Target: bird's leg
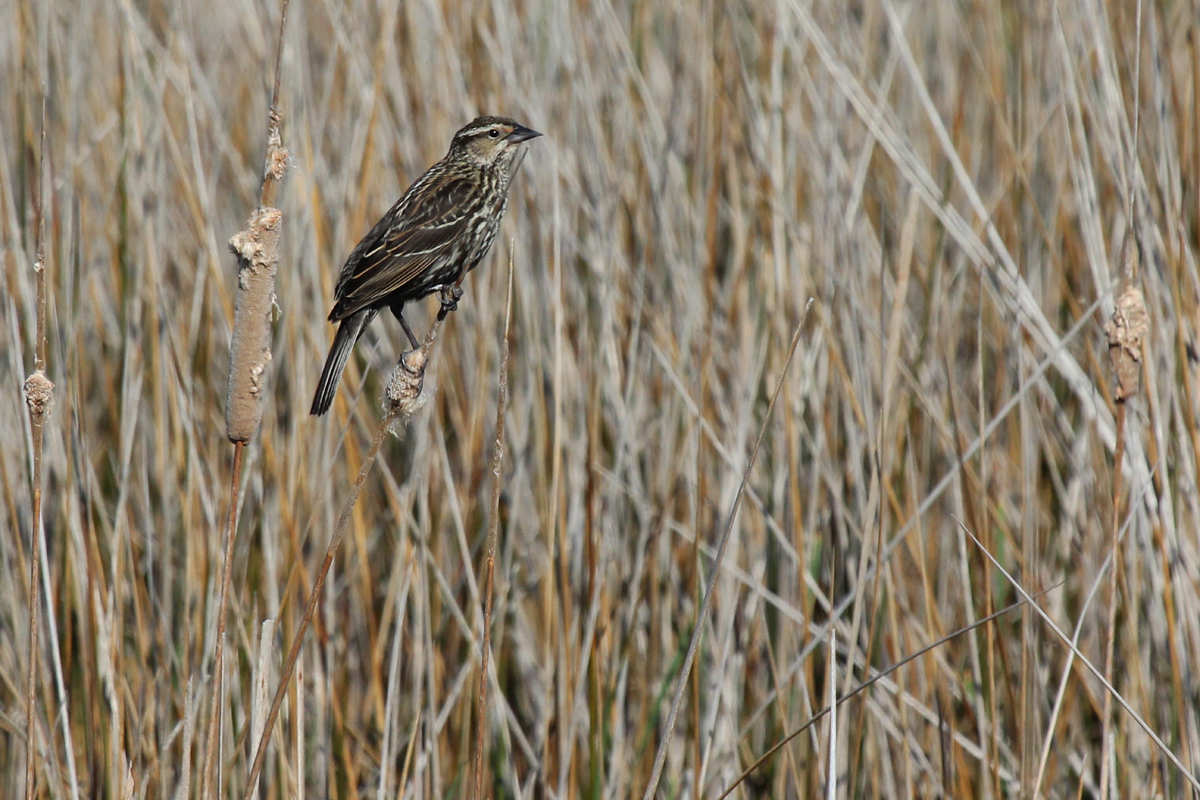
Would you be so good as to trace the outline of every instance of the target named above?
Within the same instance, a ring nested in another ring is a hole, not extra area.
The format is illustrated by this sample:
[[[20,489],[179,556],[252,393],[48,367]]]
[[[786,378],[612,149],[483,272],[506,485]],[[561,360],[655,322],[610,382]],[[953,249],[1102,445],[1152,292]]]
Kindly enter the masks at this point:
[[[441,303],[441,308],[439,312],[439,319],[443,319],[450,313],[456,310],[459,299],[462,297],[462,288],[456,284],[450,284],[440,288],[439,293],[439,299]]]
[[[416,349],[420,346],[418,341],[408,323],[402,315],[403,303],[391,307],[392,312],[399,322],[407,336],[413,348]]]

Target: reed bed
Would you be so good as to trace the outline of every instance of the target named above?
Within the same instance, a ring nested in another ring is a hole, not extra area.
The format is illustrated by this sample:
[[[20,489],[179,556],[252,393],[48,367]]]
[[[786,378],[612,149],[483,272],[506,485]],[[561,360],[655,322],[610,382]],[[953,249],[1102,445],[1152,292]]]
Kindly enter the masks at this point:
[[[748,773],[732,798],[1186,798],[1200,769],[1200,398],[1197,394],[1200,224],[1200,11],[1194,2],[726,2],[293,0],[282,46],[280,107],[290,168],[274,202],[283,215],[261,427],[245,447],[229,593],[214,797],[244,795],[263,701],[274,693],[327,544],[383,414],[380,399],[404,337],[390,318],[374,326],[352,360],[329,416],[306,414],[333,328],[325,321],[337,272],[355,242],[476,113],[508,114],[537,129],[491,257],[470,276],[428,362],[425,405],[384,442],[353,508],[275,725],[257,797],[471,797],[488,529],[496,522],[483,795],[498,798],[642,798],[664,742],[658,798],[720,797],[767,750],[863,681],[940,642],[846,702]],[[36,798],[197,798],[207,738],[232,456],[224,425],[237,271],[227,244],[259,202],[280,3],[0,1],[0,337],[0,795],[25,797],[26,703],[35,486],[44,527],[33,727]],[[35,367],[39,169],[45,163],[46,375],[55,384],[39,474],[22,386]],[[1144,294],[1140,392],[1120,400],[1104,329],[1127,285]],[[509,262],[514,266],[502,462],[492,470]],[[1161,746],[1082,663],[1094,663]],[[423,332],[437,313],[431,298],[410,319]],[[942,643],[943,638],[1015,603],[1017,608]],[[697,623],[701,633],[691,671],[681,669]],[[683,677],[673,736],[666,721]]]

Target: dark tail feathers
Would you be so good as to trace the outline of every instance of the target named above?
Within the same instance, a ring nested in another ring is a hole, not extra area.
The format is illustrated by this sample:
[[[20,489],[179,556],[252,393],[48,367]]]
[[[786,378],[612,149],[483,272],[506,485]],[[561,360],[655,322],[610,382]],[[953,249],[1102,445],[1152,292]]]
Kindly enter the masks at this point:
[[[331,405],[350,353],[355,343],[378,311],[371,309],[365,309],[343,320],[339,327],[325,363],[311,407],[310,413],[317,416],[325,414]]]

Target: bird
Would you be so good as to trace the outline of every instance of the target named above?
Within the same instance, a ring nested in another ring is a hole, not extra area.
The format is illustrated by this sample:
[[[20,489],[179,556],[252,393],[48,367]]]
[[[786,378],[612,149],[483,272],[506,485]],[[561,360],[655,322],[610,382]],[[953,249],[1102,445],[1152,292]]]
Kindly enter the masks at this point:
[[[334,290],[335,301],[327,320],[340,323],[317,386],[310,413],[317,416],[328,412],[352,348],[381,309],[389,308],[400,323],[413,348],[419,344],[403,314],[404,305],[444,289],[443,309],[452,311],[460,294],[456,282],[481,262],[491,246],[507,206],[509,186],[522,160],[522,143],[543,134],[503,116],[480,116],[455,133],[445,156],[418,178],[352,250],[341,270]]]

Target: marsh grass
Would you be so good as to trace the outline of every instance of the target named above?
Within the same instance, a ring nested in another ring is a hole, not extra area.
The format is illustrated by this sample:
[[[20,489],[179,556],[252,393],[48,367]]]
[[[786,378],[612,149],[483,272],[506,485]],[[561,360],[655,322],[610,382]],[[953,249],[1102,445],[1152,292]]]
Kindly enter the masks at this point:
[[[767,428],[714,589],[657,796],[718,796],[761,754],[867,678],[1022,597],[983,551],[1017,579],[1037,603],[1092,664],[1103,664],[1112,627],[1114,687],[1187,769],[1197,771],[1200,575],[1197,380],[1200,48],[1193,5],[1121,3],[802,2],[518,3],[305,0],[290,9],[280,97],[293,167],[277,201],[285,214],[271,363],[261,433],[247,449],[229,603],[222,782],[232,797],[247,787],[263,674],[271,696],[327,543],[381,417],[378,400],[402,336],[385,322],[360,345],[328,418],[305,414],[331,332],[325,320],[337,270],[355,241],[476,112],[512,114],[547,134],[530,146],[494,256],[470,277],[425,377],[433,399],[381,448],[324,585],[264,762],[262,797],[469,796],[488,521],[498,519],[484,792],[494,797],[625,798],[645,791],[727,517],[760,428]],[[0,14],[0,225],[5,288],[0,410],[0,795],[22,795],[33,480],[22,386],[35,354],[36,195],[41,85],[47,86],[47,373],[57,388],[43,455],[46,555],[34,727],[38,797],[161,797],[197,787],[214,647],[230,457],[223,424],[236,273],[225,244],[258,202],[278,3],[5,3]],[[750,774],[734,797],[816,797],[828,793],[830,751],[843,797],[1097,797],[1103,774],[1106,690],[1029,604],[919,656],[839,707],[834,732],[814,724]],[[1142,248],[1138,280],[1148,315],[1142,391],[1124,405],[1122,482],[1116,485],[1117,411],[1103,327],[1112,314],[1125,242]],[[1120,797],[1184,797],[1188,782],[1114,700],[1105,778]],[[515,266],[499,514],[488,510],[508,258]],[[772,416],[765,413],[807,298],[816,299]],[[1119,520],[1115,607],[1108,593],[1115,509]],[[830,625],[836,627],[836,681],[827,665]],[[431,300],[412,321],[427,330],[437,308]]]

